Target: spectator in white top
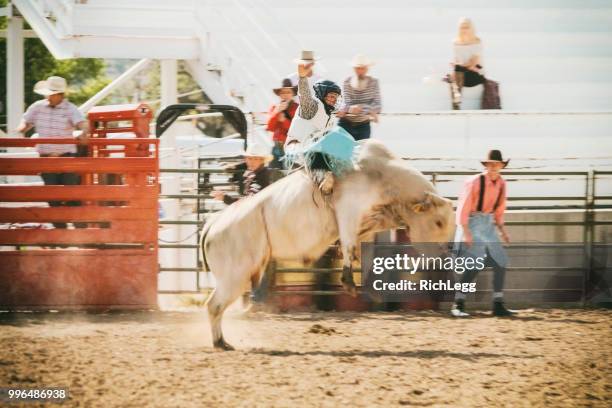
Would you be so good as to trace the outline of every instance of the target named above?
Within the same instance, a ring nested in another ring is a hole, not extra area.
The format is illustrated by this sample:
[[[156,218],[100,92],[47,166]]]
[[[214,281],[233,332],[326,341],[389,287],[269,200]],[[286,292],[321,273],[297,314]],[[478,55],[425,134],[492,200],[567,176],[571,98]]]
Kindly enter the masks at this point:
[[[467,18],[462,18],[459,23],[458,32],[457,36],[454,41],[454,52],[453,71],[450,76],[451,93],[453,109],[457,110],[460,109],[461,99],[461,92],[463,87],[471,87],[479,85],[485,82],[485,77],[483,76],[482,53],[482,44],[480,38],[476,37],[474,26],[471,20]]]
[[[300,57],[293,60],[296,64],[300,65],[304,65],[308,72],[307,80],[311,88],[312,88],[314,84],[322,79],[321,76],[314,72],[314,66],[316,62],[320,59],[315,56],[313,51],[303,50]],[[297,87],[300,78],[298,73],[295,72],[287,76],[289,77],[292,86]]]
[[[46,80],[37,82],[34,88],[35,93],[45,96],[45,99],[33,103],[27,110],[20,125],[16,130],[25,136],[28,131],[33,128],[40,138],[61,138],[72,137],[75,130],[81,130],[82,134],[78,137],[80,145],[86,143],[88,126],[84,116],[76,107],[65,98],[65,93],[67,89],[67,84],[64,78],[56,76],[51,76]],[[77,147],[72,144],[68,145],[62,144],[39,144],[37,149],[41,157],[69,157],[77,155]],[[46,185],[75,185],[80,184],[80,176],[75,173],[58,172],[60,173],[42,173],[41,177]],[[77,201],[63,202],[59,201],[51,201],[50,206],[77,206],[81,203]],[[55,223],[56,228],[66,228],[66,223]]]

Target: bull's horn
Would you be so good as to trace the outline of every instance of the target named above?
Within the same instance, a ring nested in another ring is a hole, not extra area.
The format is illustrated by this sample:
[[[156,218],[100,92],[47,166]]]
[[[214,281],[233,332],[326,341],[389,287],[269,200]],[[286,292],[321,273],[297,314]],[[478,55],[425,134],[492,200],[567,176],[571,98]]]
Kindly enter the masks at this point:
[[[442,206],[446,204],[448,200],[442,197],[441,197],[434,193],[430,192],[425,192],[425,197],[423,200],[412,205],[411,208],[415,213],[420,213],[429,210],[432,206],[437,207]]]
[[[449,203],[451,201],[434,193],[430,192],[426,192],[426,201],[437,207],[443,206]]]

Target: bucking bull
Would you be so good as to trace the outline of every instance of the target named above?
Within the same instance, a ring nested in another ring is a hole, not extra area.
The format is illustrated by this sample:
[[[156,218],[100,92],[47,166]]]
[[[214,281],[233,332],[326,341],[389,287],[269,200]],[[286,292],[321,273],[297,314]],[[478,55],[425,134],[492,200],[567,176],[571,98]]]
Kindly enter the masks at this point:
[[[354,296],[356,292],[351,265],[356,258],[357,245],[366,237],[376,232],[407,226],[413,242],[447,242],[454,227],[452,201],[437,195],[434,187],[424,175],[396,157],[381,142],[370,140],[362,145],[354,169],[337,179],[331,197],[324,197],[304,171],[297,171],[267,187],[257,194],[234,203],[211,219],[204,226],[200,242],[205,267],[212,271],[216,279],[216,286],[207,304],[214,347],[226,350],[234,348],[224,340],[222,329],[222,316],[226,308],[241,295],[250,282],[253,288],[258,285],[270,259],[294,259],[315,260],[322,256],[329,246],[339,239],[343,256],[342,282],[345,290]]]

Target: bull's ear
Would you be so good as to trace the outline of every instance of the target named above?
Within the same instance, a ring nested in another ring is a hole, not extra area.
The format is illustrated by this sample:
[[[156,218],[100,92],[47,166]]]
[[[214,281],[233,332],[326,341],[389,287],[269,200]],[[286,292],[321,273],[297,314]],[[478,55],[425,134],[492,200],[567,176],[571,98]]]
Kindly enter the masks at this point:
[[[426,211],[425,205],[422,203],[416,203],[411,206],[412,211],[413,211],[416,213],[420,213]]]
[[[411,209],[416,213],[421,213],[427,211],[431,206],[431,205],[430,201],[426,198],[425,200],[412,204]]]

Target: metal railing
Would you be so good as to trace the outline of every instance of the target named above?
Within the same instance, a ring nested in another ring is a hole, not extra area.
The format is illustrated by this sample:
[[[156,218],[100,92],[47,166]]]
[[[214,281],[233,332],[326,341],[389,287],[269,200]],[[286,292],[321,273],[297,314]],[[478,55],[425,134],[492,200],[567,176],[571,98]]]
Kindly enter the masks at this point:
[[[548,178],[555,180],[569,176],[584,180],[584,195],[553,196],[549,195],[529,196],[508,196],[509,203],[521,202],[546,202],[553,201],[560,203],[554,206],[534,205],[509,205],[507,210],[519,210],[547,212],[558,211],[571,211],[581,213],[583,219],[574,221],[547,221],[543,220],[529,221],[508,221],[504,224],[510,227],[521,226],[583,226],[582,243],[585,253],[585,264],[583,268],[583,287],[581,291],[581,298],[584,303],[589,279],[595,268],[592,255],[596,228],[612,225],[612,221],[596,219],[597,210],[612,209],[612,195],[597,195],[597,181],[607,176],[612,176],[612,171],[603,171],[591,170],[589,171],[508,171],[503,173],[506,180],[513,176]],[[340,272],[342,268],[291,267],[293,268],[275,268],[275,273],[307,273],[328,274]],[[441,176],[468,176],[478,173],[474,171],[424,171],[434,184],[439,182]],[[209,174],[215,174],[224,173],[223,169],[165,169],[160,169],[160,173]],[[160,198],[184,200],[205,199],[211,198],[206,194],[186,194],[160,195]],[[205,221],[162,220],[159,224],[168,225],[196,225],[200,228]],[[159,244],[159,249],[189,249],[198,250],[198,244],[171,244]],[[184,268],[162,267],[159,272],[195,272],[199,278],[200,268]],[[334,291],[318,291],[290,291],[294,294],[332,295],[340,292]],[[199,282],[196,290],[178,291],[160,291],[160,293],[199,293],[203,288],[199,288]],[[532,268],[511,267],[507,270],[540,269],[536,267]],[[457,197],[446,197],[455,201]],[[554,267],[557,271],[564,267]]]

